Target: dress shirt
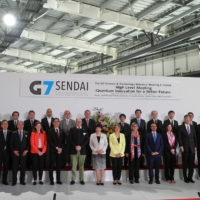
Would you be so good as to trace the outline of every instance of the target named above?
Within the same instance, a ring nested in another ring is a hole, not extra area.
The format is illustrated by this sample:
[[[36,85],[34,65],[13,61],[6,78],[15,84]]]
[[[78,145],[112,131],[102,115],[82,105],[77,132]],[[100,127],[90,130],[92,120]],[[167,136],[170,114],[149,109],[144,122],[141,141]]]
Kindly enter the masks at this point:
[[[47,120],[50,128],[51,125],[52,117],[47,117]]]
[[[7,130],[3,130],[4,138],[6,142],[7,134]],[[4,150],[6,150],[6,146],[5,145]]]

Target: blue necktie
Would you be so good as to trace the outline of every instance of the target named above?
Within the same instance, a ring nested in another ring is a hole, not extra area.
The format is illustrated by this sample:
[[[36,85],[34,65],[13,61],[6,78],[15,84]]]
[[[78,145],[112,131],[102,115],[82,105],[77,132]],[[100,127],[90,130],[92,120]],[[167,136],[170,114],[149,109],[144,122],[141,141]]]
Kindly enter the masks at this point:
[[[153,133],[154,141],[155,144],[156,142],[156,135],[157,134]]]
[[[138,119],[137,121],[138,123],[139,128],[140,126],[140,119]]]

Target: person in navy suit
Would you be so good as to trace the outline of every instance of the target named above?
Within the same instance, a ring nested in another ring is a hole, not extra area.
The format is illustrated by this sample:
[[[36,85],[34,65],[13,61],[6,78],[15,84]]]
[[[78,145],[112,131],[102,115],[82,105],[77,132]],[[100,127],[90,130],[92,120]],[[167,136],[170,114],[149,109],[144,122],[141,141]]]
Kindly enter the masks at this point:
[[[154,177],[153,171],[153,167],[155,167],[155,180],[156,184],[160,184],[159,177],[159,169],[161,158],[163,147],[163,141],[162,134],[157,132],[157,127],[156,123],[152,123],[151,126],[151,132],[146,135],[146,147],[148,160],[149,172],[149,184],[152,184],[153,182],[153,175]]]

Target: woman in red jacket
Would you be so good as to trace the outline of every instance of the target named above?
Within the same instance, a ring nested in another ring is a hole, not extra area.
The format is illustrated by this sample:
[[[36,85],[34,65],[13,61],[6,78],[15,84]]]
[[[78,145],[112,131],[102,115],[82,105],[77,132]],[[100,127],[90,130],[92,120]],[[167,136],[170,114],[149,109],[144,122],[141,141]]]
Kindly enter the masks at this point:
[[[47,138],[46,134],[43,130],[40,122],[36,122],[34,126],[33,132],[31,133],[30,142],[31,152],[30,150],[32,161],[32,168],[33,176],[34,180],[33,185],[36,185],[37,177],[37,169],[39,172],[39,184],[43,185],[42,177],[43,173],[44,159],[46,151],[47,145]]]

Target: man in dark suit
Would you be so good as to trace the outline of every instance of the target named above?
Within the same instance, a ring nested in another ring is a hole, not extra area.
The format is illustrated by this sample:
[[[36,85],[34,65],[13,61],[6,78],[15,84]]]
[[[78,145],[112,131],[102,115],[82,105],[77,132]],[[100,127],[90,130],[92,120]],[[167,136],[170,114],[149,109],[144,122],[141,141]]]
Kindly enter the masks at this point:
[[[8,129],[12,131],[16,131],[17,129],[17,125],[19,116],[19,112],[18,111],[14,111],[12,114],[12,120],[9,120],[8,123]]]
[[[125,122],[126,118],[126,115],[124,114],[120,114],[119,117],[120,121],[119,124],[121,127],[121,134],[122,132],[125,136],[126,141],[127,139],[128,138],[130,137],[130,133],[131,133],[129,124]],[[128,157],[125,156],[124,159],[124,167],[127,167],[128,161]]]
[[[70,154],[72,166],[72,179],[70,183],[70,185],[74,185],[76,180],[76,172],[77,164],[79,164],[79,176],[80,182],[83,186],[85,184],[84,179],[84,165],[87,149],[86,149],[88,142],[88,134],[82,125],[82,120],[79,118],[77,118],[76,121],[76,126],[70,129],[69,136]]]
[[[12,131],[8,130],[8,122],[5,120],[3,120],[1,124],[2,130],[0,130],[0,170],[2,167],[2,163],[4,168],[3,171],[3,178],[2,182],[4,185],[8,185],[7,178],[9,165],[10,155],[10,139]],[[1,176],[1,169],[0,171],[0,178]]]
[[[25,185],[26,185],[25,180],[26,163],[27,153],[29,152],[30,142],[29,138],[29,134],[28,132],[23,130],[24,126],[24,122],[22,121],[18,121],[17,128],[19,129],[16,131],[12,132],[10,140],[10,147],[12,154],[12,163],[13,167],[12,171],[13,181],[12,186],[16,185],[17,181],[17,175],[19,164],[20,166],[20,184]]]
[[[198,164],[198,175],[200,180],[200,124],[198,124],[196,128],[196,132],[197,144],[197,150]]]
[[[155,110],[154,110],[151,112],[152,118],[151,120],[147,122],[147,131],[148,133],[151,132],[151,125],[152,123],[156,123],[157,127],[157,132],[161,134],[162,134],[163,130],[163,128],[162,121],[156,118],[158,118],[158,112]]]
[[[44,117],[41,121],[42,127],[43,129],[46,133],[47,135],[50,128],[51,130],[53,127],[53,122],[54,118],[52,116],[52,111],[50,108],[46,110],[46,117]]]
[[[184,124],[182,124],[179,128],[179,133],[178,131],[179,139],[179,144],[180,150],[182,153],[182,158],[183,172],[184,182],[189,183],[189,182],[194,183],[193,178],[192,180],[194,169],[195,153],[197,150],[197,144],[195,127],[194,126],[190,124],[191,120],[191,118],[189,115],[185,115],[184,118]],[[187,166],[189,169],[188,176],[187,174]]]
[[[195,129],[197,125],[197,122],[193,121],[194,117],[194,113],[192,112],[188,112],[189,117],[190,115],[191,120],[190,121],[190,125],[194,125]]]
[[[49,130],[53,128],[53,122],[54,118],[52,116],[52,111],[50,108],[46,110],[46,117],[44,117],[41,121],[42,127],[43,129],[46,133],[47,135]],[[49,165],[49,146],[48,144],[47,148],[44,160],[45,160],[44,163],[44,167],[48,167]],[[48,134],[47,136],[48,139]]]
[[[31,109],[28,113],[28,119],[24,121],[24,130],[28,132],[29,132],[29,135],[30,137],[35,124],[38,120],[35,119],[35,112],[32,110]],[[26,162],[27,160],[27,168],[30,169],[31,161],[30,153],[28,151]]]
[[[146,133],[146,124],[145,120],[141,119],[141,117],[142,111],[140,109],[136,109],[135,112],[135,114],[136,118],[132,119],[131,119],[130,123],[130,127],[132,123],[137,123],[139,128],[138,130],[139,130],[141,135],[144,137],[145,137]]]
[[[168,115],[169,119],[165,120],[163,126],[164,131],[166,127],[169,123],[170,124],[172,125],[172,129],[173,131],[176,135],[177,137],[178,133],[178,121],[174,120],[175,112],[171,110],[168,112]]]
[[[62,184],[62,182],[60,180],[60,172],[62,157],[62,150],[64,146],[65,142],[65,136],[61,129],[59,129],[60,120],[58,118],[54,118],[53,124],[54,128],[50,129],[48,132],[49,151],[50,161],[49,167],[49,171],[50,185],[54,185],[53,170],[55,164],[56,162],[56,176],[57,184]]]
[[[152,123],[150,129],[151,127],[151,132],[149,132],[146,136],[146,146],[148,157],[149,175],[149,184],[152,184],[153,182],[153,167],[155,167],[155,182],[158,184],[160,184],[159,177],[159,172],[160,162],[162,154],[163,147],[164,147],[163,143],[162,134],[158,134],[157,129],[157,125],[154,123]]]
[[[82,125],[84,129],[88,135],[89,138],[91,134],[95,132],[95,122],[94,120],[89,117],[91,117],[91,113],[90,110],[87,110],[84,112],[85,118],[82,119]],[[85,166],[89,168],[91,167],[91,156],[92,152],[90,147],[88,143],[87,148],[87,154],[86,159]]]

